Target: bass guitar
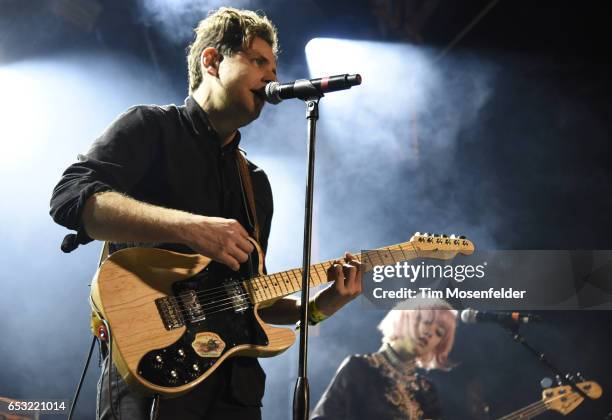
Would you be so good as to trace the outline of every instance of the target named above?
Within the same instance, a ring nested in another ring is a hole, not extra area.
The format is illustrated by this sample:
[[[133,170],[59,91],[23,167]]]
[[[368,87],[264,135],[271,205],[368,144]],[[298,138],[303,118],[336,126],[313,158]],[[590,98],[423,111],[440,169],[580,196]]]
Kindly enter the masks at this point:
[[[548,410],[554,410],[565,416],[581,404],[584,398],[575,391],[569,386],[559,386],[554,388],[549,388],[542,391],[542,399],[531,404],[523,408],[500,418],[497,420],[521,420],[530,419],[539,415]],[[593,381],[586,381],[577,384],[578,388],[586,394],[590,399],[598,399],[602,394],[602,390],[599,384]]]

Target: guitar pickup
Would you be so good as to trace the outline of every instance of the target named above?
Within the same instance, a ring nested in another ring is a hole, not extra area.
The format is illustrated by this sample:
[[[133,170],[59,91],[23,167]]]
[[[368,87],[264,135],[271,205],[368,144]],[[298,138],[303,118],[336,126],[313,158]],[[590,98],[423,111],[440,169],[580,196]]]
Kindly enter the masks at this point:
[[[201,304],[197,294],[197,290],[189,290],[184,292],[179,295],[179,298],[185,310],[186,317],[190,323],[193,323],[205,320],[206,316],[203,305]]]
[[[224,286],[226,292],[230,300],[233,309],[235,313],[239,313],[243,312],[248,309],[250,305],[245,293],[238,282],[234,280],[232,280],[225,283]]]
[[[170,330],[182,327],[184,324],[184,320],[179,306],[171,299],[175,299],[172,297],[163,297],[155,300],[155,303],[166,330]]]

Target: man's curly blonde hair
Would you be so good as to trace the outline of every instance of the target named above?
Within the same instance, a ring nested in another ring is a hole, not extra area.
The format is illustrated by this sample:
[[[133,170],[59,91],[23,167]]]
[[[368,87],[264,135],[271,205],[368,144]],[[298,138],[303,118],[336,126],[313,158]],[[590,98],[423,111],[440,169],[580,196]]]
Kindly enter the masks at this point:
[[[222,7],[217,10],[211,11],[205,19],[201,20],[194,31],[196,35],[194,42],[188,48],[188,56],[189,94],[196,90],[203,80],[202,70],[200,66],[200,57],[204,49],[208,47],[215,47],[222,55],[231,56],[238,51],[244,51],[249,48],[254,38],[260,37],[271,46],[274,54],[278,54],[278,47],[277,30],[273,23],[265,16],[249,10],[244,10],[227,7]]]

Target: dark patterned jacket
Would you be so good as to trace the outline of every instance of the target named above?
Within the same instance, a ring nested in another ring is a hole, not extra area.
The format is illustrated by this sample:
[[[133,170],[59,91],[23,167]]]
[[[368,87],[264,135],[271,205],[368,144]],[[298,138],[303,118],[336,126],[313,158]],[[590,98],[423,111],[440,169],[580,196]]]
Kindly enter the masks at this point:
[[[414,365],[397,367],[388,356],[384,349],[374,354],[349,356],[343,362],[311,415],[311,420],[372,420],[439,419],[440,415],[436,392],[431,382],[414,371]]]

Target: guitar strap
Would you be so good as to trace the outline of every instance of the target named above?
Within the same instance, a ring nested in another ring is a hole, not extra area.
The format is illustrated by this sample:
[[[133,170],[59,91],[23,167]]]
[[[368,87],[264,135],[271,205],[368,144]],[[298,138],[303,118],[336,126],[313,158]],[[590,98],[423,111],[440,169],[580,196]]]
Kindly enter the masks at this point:
[[[107,241],[106,240],[103,244],[100,256],[98,266],[101,266],[102,262],[108,257],[109,253],[109,242]]]
[[[243,194],[243,196],[246,196],[246,201],[248,204],[246,211],[247,211],[247,217],[251,223],[251,226],[254,230],[253,234],[256,241],[260,244],[260,233],[259,222],[257,216],[254,195],[252,183],[247,161],[240,149],[236,149],[236,157],[241,183]]]

